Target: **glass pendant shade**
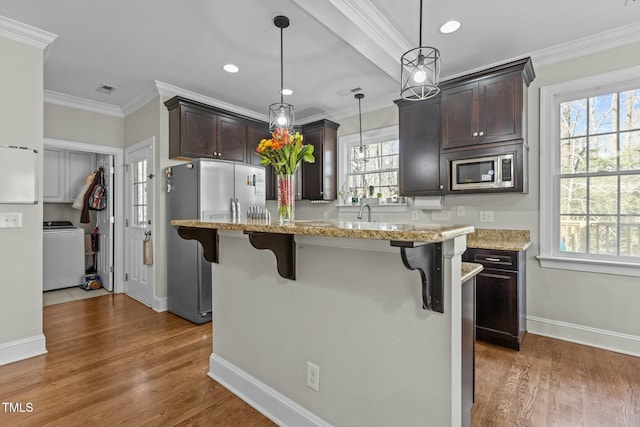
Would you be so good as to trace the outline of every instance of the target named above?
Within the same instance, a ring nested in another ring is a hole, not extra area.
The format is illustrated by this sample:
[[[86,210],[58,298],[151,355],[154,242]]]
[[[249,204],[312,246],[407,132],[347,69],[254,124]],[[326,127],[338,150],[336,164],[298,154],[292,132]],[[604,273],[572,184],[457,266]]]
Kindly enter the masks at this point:
[[[438,86],[440,82],[440,51],[434,47],[426,46],[422,46],[422,16],[423,2],[420,0],[420,28],[419,47],[410,50],[404,53],[401,58],[401,98],[409,100],[421,100],[430,98],[436,96],[440,91]]]
[[[291,133],[293,132],[294,116],[294,109],[293,105],[285,103],[274,103],[269,106],[269,125],[270,133],[277,129],[286,129]]]
[[[274,17],[274,25],[280,29],[280,102],[269,105],[269,126],[270,132],[280,129],[292,133],[294,125],[294,109],[293,105],[283,102],[283,92],[284,88],[283,79],[283,29],[289,27],[289,19],[285,16],[279,16]]]

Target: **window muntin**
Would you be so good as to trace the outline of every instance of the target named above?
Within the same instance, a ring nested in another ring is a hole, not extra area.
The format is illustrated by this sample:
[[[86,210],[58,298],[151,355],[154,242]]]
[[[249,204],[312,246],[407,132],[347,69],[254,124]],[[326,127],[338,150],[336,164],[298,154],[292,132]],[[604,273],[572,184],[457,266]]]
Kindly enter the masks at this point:
[[[148,177],[147,170],[147,159],[132,163],[132,189],[133,201],[132,205],[133,211],[133,226],[138,227],[145,227],[148,219],[147,198],[147,181]]]
[[[637,263],[640,259],[640,187],[640,88],[563,101],[559,103],[559,242],[559,252],[574,256],[603,259],[627,259]]]
[[[351,195],[355,194],[359,197],[363,196],[370,197],[369,187],[373,186],[373,197],[377,197],[378,192],[384,198],[398,196],[399,141],[396,137],[375,142],[363,143],[363,151],[360,150],[360,145],[350,145],[347,150],[348,155],[346,176],[347,190]],[[363,159],[367,162],[357,161]]]

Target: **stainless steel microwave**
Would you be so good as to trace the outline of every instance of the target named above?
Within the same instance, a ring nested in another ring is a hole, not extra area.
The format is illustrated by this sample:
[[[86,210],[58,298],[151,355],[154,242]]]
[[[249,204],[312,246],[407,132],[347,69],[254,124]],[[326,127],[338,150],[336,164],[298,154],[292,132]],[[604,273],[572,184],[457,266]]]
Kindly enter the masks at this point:
[[[515,187],[514,154],[511,153],[507,154],[485,156],[474,158],[455,160],[451,160],[451,190],[509,188]]]

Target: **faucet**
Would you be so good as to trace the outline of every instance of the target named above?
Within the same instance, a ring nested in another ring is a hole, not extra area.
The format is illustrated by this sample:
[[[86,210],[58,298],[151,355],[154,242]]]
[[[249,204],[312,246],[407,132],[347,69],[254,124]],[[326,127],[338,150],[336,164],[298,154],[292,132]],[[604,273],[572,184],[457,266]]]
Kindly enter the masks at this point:
[[[371,222],[372,221],[371,214],[371,209],[368,203],[364,203],[362,204],[357,217],[358,219],[362,219],[363,213],[364,208],[367,207],[368,211],[368,217],[367,222]]]

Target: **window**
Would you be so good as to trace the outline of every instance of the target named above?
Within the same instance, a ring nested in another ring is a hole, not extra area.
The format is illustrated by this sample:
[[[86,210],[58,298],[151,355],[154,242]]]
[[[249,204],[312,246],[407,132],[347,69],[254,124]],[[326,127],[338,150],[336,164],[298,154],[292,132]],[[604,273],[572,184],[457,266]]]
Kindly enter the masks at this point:
[[[640,80],[626,80],[619,78],[626,75],[617,73],[541,88],[541,96],[541,262],[542,266],[585,270],[585,264],[592,265],[588,270],[640,276]]]
[[[133,225],[139,227],[145,227],[148,219],[147,210],[147,161],[145,160],[135,162],[132,164],[133,172],[132,178],[133,209]]]
[[[360,149],[360,137],[358,133],[340,138],[341,147],[342,171],[342,189],[352,195],[357,194],[358,197],[375,197],[379,194],[384,198],[398,196],[398,169],[399,157],[398,153],[399,145],[397,125],[392,127],[363,132],[362,137],[362,153]]]

